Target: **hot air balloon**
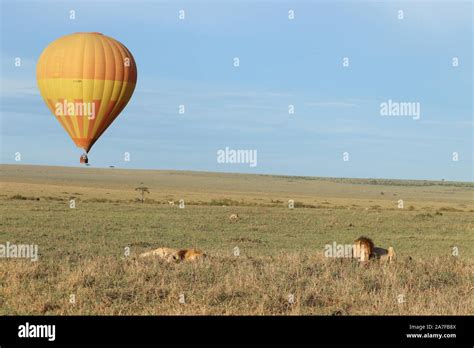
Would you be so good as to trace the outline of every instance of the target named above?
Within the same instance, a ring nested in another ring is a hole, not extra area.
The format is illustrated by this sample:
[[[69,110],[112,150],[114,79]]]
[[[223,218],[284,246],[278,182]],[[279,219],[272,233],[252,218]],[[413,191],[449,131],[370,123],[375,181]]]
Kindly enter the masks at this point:
[[[76,33],[64,36],[54,41],[44,49],[37,63],[37,82],[42,97],[49,108],[77,146],[84,149],[85,153],[81,157],[81,163],[88,163],[87,154],[94,144],[117,117],[127,104],[131,97],[135,88],[137,77],[137,70],[135,61],[131,53],[123,44],[112,38],[99,33]]]

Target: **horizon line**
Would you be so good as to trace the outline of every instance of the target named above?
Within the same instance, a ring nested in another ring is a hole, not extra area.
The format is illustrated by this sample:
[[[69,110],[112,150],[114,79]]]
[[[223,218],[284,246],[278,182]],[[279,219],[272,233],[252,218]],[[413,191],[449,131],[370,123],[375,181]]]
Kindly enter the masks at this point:
[[[343,177],[321,176],[298,175],[278,174],[247,173],[237,172],[210,171],[186,169],[158,169],[136,168],[128,168],[113,166],[78,166],[57,165],[18,163],[0,163],[0,166],[49,167],[56,168],[79,169],[123,170],[128,171],[145,171],[168,172],[183,172],[188,173],[211,174],[241,175],[264,176],[278,177],[287,178],[306,179],[338,180],[358,180],[362,181],[373,180],[377,180],[386,182],[391,181],[397,181],[428,182],[442,184],[469,184],[474,185],[474,181],[445,180],[419,179],[380,178],[370,177],[358,178],[360,177]]]

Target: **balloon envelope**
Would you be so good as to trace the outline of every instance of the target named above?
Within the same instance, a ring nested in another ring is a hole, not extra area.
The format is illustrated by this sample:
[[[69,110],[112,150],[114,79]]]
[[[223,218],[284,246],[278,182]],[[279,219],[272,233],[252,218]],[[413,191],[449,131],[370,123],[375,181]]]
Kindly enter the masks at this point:
[[[124,45],[112,38],[98,33],[75,33],[57,39],[44,49],[37,63],[37,81],[40,92],[47,105],[77,146],[88,152],[94,144],[125,107],[132,95],[135,88],[137,77],[137,71],[134,59],[130,52]]]

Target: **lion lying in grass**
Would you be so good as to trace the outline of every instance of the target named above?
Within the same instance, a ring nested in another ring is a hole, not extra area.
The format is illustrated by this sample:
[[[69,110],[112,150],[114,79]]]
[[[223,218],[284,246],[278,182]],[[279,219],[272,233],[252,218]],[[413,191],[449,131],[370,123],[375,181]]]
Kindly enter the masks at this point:
[[[371,239],[363,236],[355,240],[354,245],[353,253],[353,257],[357,258],[361,262],[366,262],[373,258],[377,259],[381,262],[386,262],[390,263],[394,260],[395,254],[393,247],[390,247],[387,249],[376,247]]]
[[[206,254],[200,250],[196,249],[175,249],[162,247],[151,251],[145,252],[139,255],[139,257],[145,257],[156,256],[168,262],[194,261],[206,258]]]

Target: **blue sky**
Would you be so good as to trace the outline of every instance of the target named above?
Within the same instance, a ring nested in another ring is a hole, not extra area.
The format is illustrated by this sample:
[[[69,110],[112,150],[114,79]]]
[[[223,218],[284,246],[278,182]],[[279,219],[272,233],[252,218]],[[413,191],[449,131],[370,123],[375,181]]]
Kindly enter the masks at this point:
[[[36,87],[35,63],[42,51],[49,43],[66,34],[82,31],[101,32],[124,43],[134,55],[138,68],[138,83],[130,103],[91,150],[89,157],[93,166],[214,171],[317,176],[456,180],[473,181],[472,59],[472,1],[226,1],[99,1],[41,2],[2,0],[1,27],[2,88],[1,93],[1,163],[15,163],[14,154],[20,151],[24,164],[77,166],[81,150],[76,147],[45,105]],[[420,103],[421,118],[380,116],[380,104],[389,100]],[[226,148],[258,150],[258,165],[217,163],[217,150]],[[14,67],[14,57],[22,57],[22,67]],[[288,104],[295,105],[295,115],[288,115]],[[186,20],[177,19],[181,8],[186,12]],[[180,103],[186,106],[185,115],[177,113]],[[76,10],[76,20],[69,20],[69,10]],[[349,57],[349,67],[342,67],[342,57]],[[452,67],[452,57],[459,57],[459,67]],[[234,56],[240,58],[240,68],[233,67]],[[123,160],[124,151],[131,153],[130,163]],[[289,9],[295,10],[295,20],[288,20]],[[459,161],[452,161],[453,152],[459,153]],[[343,152],[349,152],[349,161],[343,161]],[[403,10],[404,20],[398,19],[398,10]]]

